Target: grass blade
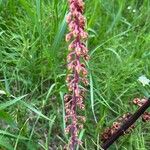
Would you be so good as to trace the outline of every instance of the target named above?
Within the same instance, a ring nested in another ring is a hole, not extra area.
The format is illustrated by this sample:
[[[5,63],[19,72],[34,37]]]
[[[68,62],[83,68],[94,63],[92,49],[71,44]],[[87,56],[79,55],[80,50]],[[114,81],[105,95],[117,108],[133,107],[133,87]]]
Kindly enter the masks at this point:
[[[43,114],[38,110],[33,107],[25,102],[22,101],[22,104],[29,109],[38,115],[42,117],[47,120],[52,121],[52,120]]]
[[[17,139],[18,137],[18,135],[15,135],[10,133],[6,131],[0,130],[0,135],[2,135],[9,136],[9,137]],[[19,136],[19,139],[22,140],[27,140],[29,139],[23,136]]]
[[[92,110],[95,121],[97,124],[97,121],[94,109],[94,90],[93,83],[92,74],[90,72],[90,92],[91,106]]]
[[[1,103],[0,106],[0,110],[6,109],[8,107],[15,104],[19,101],[23,99],[23,98],[27,96],[28,95],[25,95],[18,97],[13,100],[8,101],[4,103]]]

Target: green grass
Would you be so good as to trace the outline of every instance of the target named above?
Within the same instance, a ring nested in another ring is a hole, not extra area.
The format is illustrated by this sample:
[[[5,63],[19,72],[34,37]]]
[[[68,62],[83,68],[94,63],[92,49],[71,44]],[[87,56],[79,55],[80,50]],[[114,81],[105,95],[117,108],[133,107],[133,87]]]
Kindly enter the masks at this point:
[[[49,150],[62,149],[67,142],[68,138],[64,133],[65,124],[64,119],[64,109],[63,96],[67,90],[65,85],[67,45],[64,39],[67,30],[67,26],[65,22],[65,16],[67,13],[67,0],[8,0],[0,0],[0,90],[6,91],[6,95],[0,95],[0,149],[5,150]],[[80,138],[85,143],[78,149],[88,149],[86,150],[100,149],[100,135],[106,126],[110,126],[116,118],[124,113],[129,111],[133,112],[137,109],[130,104],[131,100],[135,97],[143,97],[143,89],[137,81],[138,77],[144,74],[150,78],[150,26],[149,22],[150,18],[150,4],[149,0],[130,0],[126,1],[120,0],[86,0],[86,6],[87,28],[89,35],[88,45],[91,58],[88,64],[90,85],[87,87],[88,93],[85,101],[86,107],[85,113],[87,120],[84,126],[84,130],[80,134]],[[123,137],[112,146],[109,150],[148,150],[150,145],[149,143],[150,137],[150,123],[145,124],[138,122],[134,131],[130,134]]]

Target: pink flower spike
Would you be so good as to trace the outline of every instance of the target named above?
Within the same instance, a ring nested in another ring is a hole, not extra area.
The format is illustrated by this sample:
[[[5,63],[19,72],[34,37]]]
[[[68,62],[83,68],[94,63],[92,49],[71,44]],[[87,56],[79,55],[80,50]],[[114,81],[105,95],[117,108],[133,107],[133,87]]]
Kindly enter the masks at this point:
[[[85,88],[84,91],[81,87],[85,85],[88,85],[87,75],[88,73],[86,67],[84,63],[84,60],[89,60],[88,51],[88,50],[85,44],[86,40],[88,36],[87,32],[85,32],[85,26],[86,20],[84,16],[83,15],[84,8],[84,4],[83,0],[68,0],[69,6],[69,12],[66,18],[66,21],[68,25],[69,32],[66,36],[66,42],[67,42],[71,41],[68,47],[69,53],[67,57],[68,67],[68,74],[69,74],[66,79],[68,88],[68,92],[67,96],[64,97],[66,114],[66,119],[65,119],[68,126],[67,125],[66,132],[71,136],[70,141],[67,147],[71,150],[75,150],[77,145],[82,143],[82,142],[78,140],[78,134],[83,125],[82,126],[81,122],[85,122],[85,117],[83,116],[78,115],[78,111],[79,109],[84,110],[85,108],[85,104],[84,106],[83,100],[85,97]]]

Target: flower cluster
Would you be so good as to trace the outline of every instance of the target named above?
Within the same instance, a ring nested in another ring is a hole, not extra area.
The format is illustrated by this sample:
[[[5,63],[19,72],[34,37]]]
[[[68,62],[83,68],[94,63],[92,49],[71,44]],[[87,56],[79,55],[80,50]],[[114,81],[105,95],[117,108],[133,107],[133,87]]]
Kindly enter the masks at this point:
[[[65,95],[64,99],[65,101],[66,116],[65,118],[66,122],[68,125],[66,129],[66,133],[70,133],[71,137],[69,147],[71,150],[75,149],[76,145],[81,143],[78,139],[78,132],[82,127],[82,122],[86,121],[85,120],[85,117],[77,114],[78,109],[82,109],[82,111],[85,107],[83,101],[83,100],[85,96],[85,89],[81,88],[84,85],[88,85],[87,74],[86,65],[85,67],[84,61],[89,60],[88,50],[85,43],[88,36],[87,32],[85,32],[85,25],[86,21],[84,15],[83,17],[84,3],[82,0],[68,0],[69,2],[69,12],[67,16],[66,20],[68,24],[69,32],[66,36],[66,40],[67,42],[71,41],[68,47],[69,53],[67,57],[68,67],[68,74],[66,79],[69,93]]]
[[[131,113],[127,113],[125,114],[117,120],[117,121],[113,123],[112,127],[106,128],[102,135],[101,136],[101,141],[105,142],[119,129],[120,129],[123,124],[127,121],[128,121],[128,119],[133,115]],[[135,129],[135,126],[133,125],[129,128],[128,129],[128,130],[123,133],[126,134],[131,132],[134,127]]]
[[[143,99],[135,98],[133,101],[134,104],[140,107],[146,102],[147,102],[147,99]]]
[[[145,103],[147,102],[147,99],[142,98],[144,99],[135,98],[133,101],[133,103],[139,107],[140,107]],[[142,116],[142,121],[145,122],[150,121],[150,112],[144,112],[144,114]]]

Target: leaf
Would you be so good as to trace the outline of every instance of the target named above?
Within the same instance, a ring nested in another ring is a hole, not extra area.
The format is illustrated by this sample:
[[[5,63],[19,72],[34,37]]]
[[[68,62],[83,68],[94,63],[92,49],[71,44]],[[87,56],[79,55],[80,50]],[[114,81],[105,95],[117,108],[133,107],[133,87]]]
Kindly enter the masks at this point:
[[[4,32],[5,34],[5,31],[1,31],[0,34],[1,37]]]
[[[59,47],[65,32],[67,27],[66,21],[66,17],[65,15],[64,19],[63,19],[61,24],[58,30],[58,31],[55,36],[53,45],[52,46],[53,54],[55,57],[55,53],[58,48]]]
[[[47,120],[52,121],[52,120],[43,114],[41,112],[30,105],[22,101],[23,105],[28,108],[35,113],[44,118]]]
[[[110,51],[114,54],[115,54],[120,63],[122,62],[121,56],[117,53],[115,49],[111,48],[105,48]]]
[[[85,129],[82,129],[79,135],[79,140],[81,141],[85,131]],[[75,150],[79,150],[79,145],[77,145],[77,149]]]
[[[94,108],[94,90],[93,83],[92,74],[90,72],[90,93],[91,105],[94,118],[96,123],[97,123],[97,121]]]
[[[60,92],[60,97],[62,101],[62,105],[63,111],[62,115],[63,121],[63,130],[65,131],[66,126],[65,119],[65,108],[64,101],[64,97],[62,92]]]
[[[15,124],[15,123],[12,118],[11,115],[6,112],[2,110],[0,112],[0,119],[4,120],[5,122],[12,126],[16,125]]]
[[[0,135],[3,135],[8,136],[12,138],[16,138],[14,139],[18,138],[18,135],[15,135],[3,130],[0,130]],[[29,139],[23,136],[19,136],[19,139],[22,140],[27,140]]]
[[[29,16],[30,16],[33,21],[34,19],[34,12],[32,8],[29,3],[25,0],[19,0],[19,1],[21,5],[25,10],[28,15]]]
[[[56,85],[56,83],[55,83],[53,84],[52,84],[48,91],[47,95],[46,96],[46,100],[44,101],[47,101],[53,89]]]
[[[0,147],[2,148],[3,147],[7,149],[8,150],[13,150],[13,148],[9,141],[9,139],[2,136],[0,136]]]
[[[37,29],[39,33],[39,34],[41,38],[42,31],[41,18],[41,0],[36,0],[36,23]]]
[[[21,100],[28,95],[24,95],[19,97],[18,97],[13,100],[8,101],[4,103],[1,103],[0,106],[0,110],[6,109],[8,107],[15,104],[16,103]]]

